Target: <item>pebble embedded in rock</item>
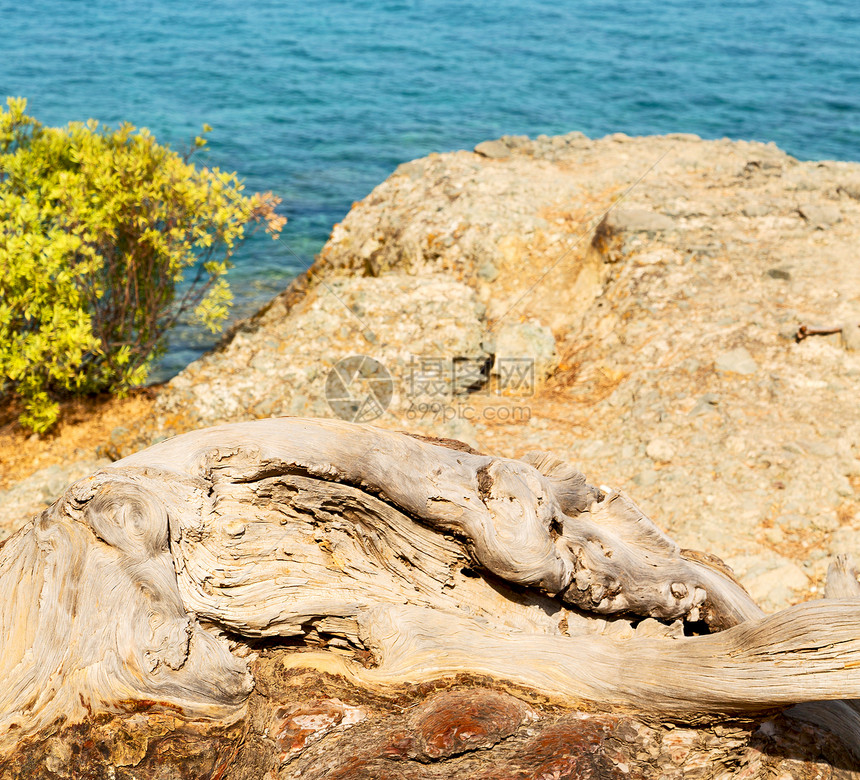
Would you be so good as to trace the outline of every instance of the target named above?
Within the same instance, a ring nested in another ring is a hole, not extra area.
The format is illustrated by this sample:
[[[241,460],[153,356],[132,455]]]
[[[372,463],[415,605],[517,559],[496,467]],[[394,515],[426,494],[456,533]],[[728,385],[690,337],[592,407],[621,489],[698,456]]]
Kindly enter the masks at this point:
[[[671,461],[675,454],[674,448],[671,442],[663,438],[654,438],[648,444],[646,448],[646,454],[654,461],[660,463],[666,463]]]
[[[803,218],[813,227],[823,229],[839,222],[843,219],[840,209],[835,206],[827,204],[817,204],[811,203],[799,206],[798,211]]]
[[[618,208],[609,212],[606,217],[606,224],[612,230],[620,232],[658,232],[672,230],[675,226],[674,220],[664,214],[637,208]]]
[[[720,354],[715,361],[715,367],[719,371],[744,375],[749,375],[758,371],[758,366],[747,349],[742,347]]]
[[[746,205],[741,211],[744,216],[752,218],[765,216],[771,213],[773,209],[771,205],[764,203],[757,202]]]
[[[486,260],[480,264],[477,270],[477,276],[487,282],[491,282],[495,281],[499,274],[498,268],[496,266],[491,260]]]
[[[499,159],[509,157],[511,153],[511,149],[506,144],[499,140],[489,140],[479,143],[474,147],[474,151],[481,156],[492,159]]]
[[[789,271],[781,268],[772,268],[767,270],[766,275],[771,278],[781,280],[787,281],[791,279],[791,275]]]

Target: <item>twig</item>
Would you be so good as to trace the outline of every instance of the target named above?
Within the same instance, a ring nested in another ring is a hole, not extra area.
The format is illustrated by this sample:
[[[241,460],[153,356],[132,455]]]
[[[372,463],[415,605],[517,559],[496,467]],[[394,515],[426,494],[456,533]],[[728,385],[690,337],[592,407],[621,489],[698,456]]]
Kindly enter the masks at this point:
[[[830,335],[843,332],[842,326],[823,326],[819,327],[813,326],[802,325],[798,329],[795,339],[798,343],[810,336],[821,335]]]

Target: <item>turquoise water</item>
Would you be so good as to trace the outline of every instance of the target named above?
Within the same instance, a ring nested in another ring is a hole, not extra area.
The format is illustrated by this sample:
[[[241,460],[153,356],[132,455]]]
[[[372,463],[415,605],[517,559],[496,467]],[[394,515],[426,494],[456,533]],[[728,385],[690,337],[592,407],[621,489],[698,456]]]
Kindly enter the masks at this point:
[[[580,130],[593,137],[620,130],[630,134],[692,132],[704,136],[772,140],[799,159],[860,159],[860,5],[854,0],[735,0],[723,3],[590,0],[569,3],[540,0],[433,0],[406,2],[331,1],[318,3],[218,0],[193,4],[167,0],[32,0],[27,4],[0,0],[0,95],[27,96],[32,113],[48,125],[93,117],[110,124],[125,120],[151,129],[158,139],[181,149],[206,122],[214,126],[205,162],[239,172],[250,190],[272,190],[281,196],[289,222],[280,243],[258,236],[245,244],[230,275],[240,316],[278,292],[321,248],[333,224],[401,162],[434,152],[463,148],[503,134],[551,134]],[[158,376],[171,375],[211,344],[206,336],[184,329],[176,334]]]

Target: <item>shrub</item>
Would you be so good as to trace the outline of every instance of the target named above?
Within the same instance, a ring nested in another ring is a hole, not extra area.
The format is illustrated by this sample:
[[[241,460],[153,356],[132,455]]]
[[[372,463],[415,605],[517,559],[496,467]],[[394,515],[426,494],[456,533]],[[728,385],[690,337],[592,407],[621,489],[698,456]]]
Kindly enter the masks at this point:
[[[38,432],[46,431],[59,416],[58,400],[65,395],[108,391],[121,392],[144,381],[154,360],[164,352],[166,331],[181,318],[191,315],[215,332],[227,315],[231,297],[224,275],[249,223],[262,223],[275,238],[286,220],[273,212],[279,200],[269,193],[244,197],[237,175],[191,165],[189,159],[158,143],[148,131],[125,124],[113,130],[92,120],[62,128],[47,128],[25,114],[26,100],[8,98],[6,110],[0,109],[0,391],[17,393],[24,407],[20,422]],[[196,138],[195,149],[207,143],[203,137]]]

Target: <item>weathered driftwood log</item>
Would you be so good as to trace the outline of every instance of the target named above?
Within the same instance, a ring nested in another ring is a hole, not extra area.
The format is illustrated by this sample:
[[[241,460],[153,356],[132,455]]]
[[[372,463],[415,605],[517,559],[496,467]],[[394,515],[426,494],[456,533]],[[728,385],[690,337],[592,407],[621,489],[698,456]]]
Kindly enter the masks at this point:
[[[163,442],[76,483],[52,506],[0,547],[0,755],[72,725],[141,711],[205,723],[224,732],[247,721],[253,685],[249,652],[278,642],[327,648],[325,652],[293,652],[278,662],[293,675],[313,670],[375,695],[466,675],[567,707],[580,705],[615,713],[640,713],[681,724],[733,722],[799,705],[792,714],[836,733],[851,752],[857,752],[860,717],[849,699],[860,698],[860,588],[848,562],[837,560],[828,585],[828,597],[766,617],[720,562],[707,555],[679,549],[622,493],[589,485],[581,473],[542,453],[521,461],[492,457],[394,432],[335,421],[284,419],[211,428]],[[511,735],[530,721],[521,698],[499,705],[516,723]],[[352,717],[336,697],[326,716],[340,724]],[[221,774],[237,757],[238,746],[227,759],[217,753]],[[413,744],[402,756],[420,759]]]

